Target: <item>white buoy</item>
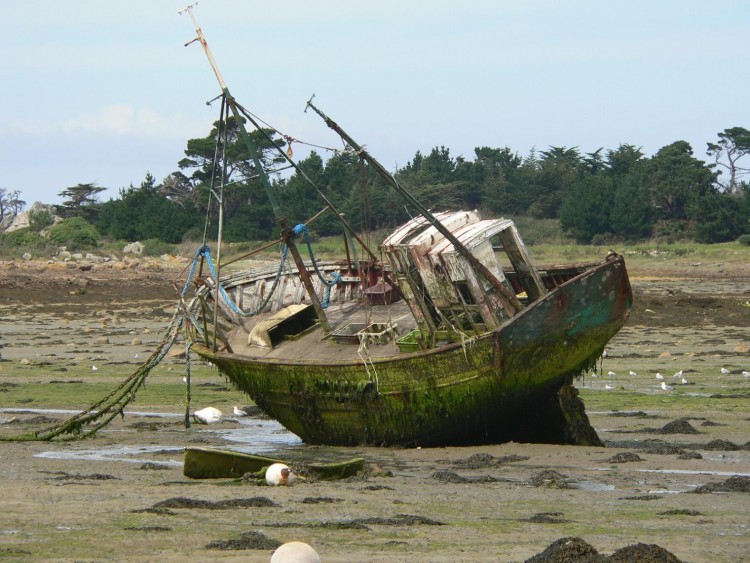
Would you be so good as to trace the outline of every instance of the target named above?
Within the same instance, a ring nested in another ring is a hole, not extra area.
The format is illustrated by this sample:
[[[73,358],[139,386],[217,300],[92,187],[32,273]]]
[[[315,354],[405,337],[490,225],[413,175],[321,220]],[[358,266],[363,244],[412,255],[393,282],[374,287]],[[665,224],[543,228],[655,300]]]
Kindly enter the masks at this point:
[[[321,560],[314,548],[304,542],[294,541],[283,544],[275,550],[271,558],[270,563],[321,563]]]
[[[207,407],[200,410],[194,412],[193,416],[195,421],[202,424],[211,424],[219,422],[223,418],[223,413],[219,409],[212,407]]]
[[[266,483],[271,486],[283,486],[290,485],[299,477],[295,475],[287,465],[282,463],[274,463],[266,469],[265,477]]]

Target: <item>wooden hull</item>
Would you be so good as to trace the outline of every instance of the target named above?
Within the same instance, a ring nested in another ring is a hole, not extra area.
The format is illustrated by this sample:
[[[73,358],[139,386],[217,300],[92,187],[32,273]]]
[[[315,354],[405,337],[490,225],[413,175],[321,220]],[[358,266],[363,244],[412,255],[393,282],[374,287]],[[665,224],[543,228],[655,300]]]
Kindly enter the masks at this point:
[[[197,479],[222,478],[239,478],[248,473],[258,474],[261,478],[260,472],[274,463],[281,463],[290,464],[290,462],[278,459],[235,451],[210,448],[186,448],[183,472],[185,476]],[[320,480],[332,480],[355,476],[364,470],[364,458],[355,458],[350,460],[334,463],[317,463],[305,464],[305,468]]]
[[[615,335],[627,319],[632,301],[632,293],[623,258],[617,255],[567,281],[494,330],[465,343],[454,343],[428,350],[371,360],[366,367],[362,361],[323,362],[256,358],[225,352],[215,352],[196,342],[192,349],[218,366],[237,387],[247,393],[259,407],[307,443],[335,445],[384,445],[427,446],[496,443],[511,440],[533,440],[538,435],[556,436],[555,428],[544,428],[561,422],[560,416],[545,416],[560,389],[596,362],[608,341]]]

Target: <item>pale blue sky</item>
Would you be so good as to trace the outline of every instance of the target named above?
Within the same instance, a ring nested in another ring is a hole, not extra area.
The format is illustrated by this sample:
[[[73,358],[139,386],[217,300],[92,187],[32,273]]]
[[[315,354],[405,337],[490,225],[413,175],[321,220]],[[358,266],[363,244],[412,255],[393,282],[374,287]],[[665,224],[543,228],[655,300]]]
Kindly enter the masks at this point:
[[[705,146],[727,127],[750,127],[749,93],[750,1],[634,0],[464,0],[380,0],[376,2],[333,0],[201,0],[194,10],[231,92],[245,107],[289,135],[318,145],[339,146],[337,139],[314,114],[303,112],[306,100],[315,92],[317,104],[391,170],[438,145],[449,147],[451,155],[472,158],[475,146],[509,147],[524,157],[532,147],[577,146],[583,153],[627,143],[642,147],[648,157],[665,145],[681,139],[690,142],[697,157],[705,158]],[[0,3],[0,187],[20,190],[25,201],[59,202],[58,192],[69,186],[92,181],[110,189],[101,199],[117,196],[118,188],[140,184],[149,170],[159,180],[176,169],[189,138],[206,136],[219,110],[204,103],[220,92],[199,44],[182,45],[195,36],[189,16],[176,14],[186,0],[28,0]]]

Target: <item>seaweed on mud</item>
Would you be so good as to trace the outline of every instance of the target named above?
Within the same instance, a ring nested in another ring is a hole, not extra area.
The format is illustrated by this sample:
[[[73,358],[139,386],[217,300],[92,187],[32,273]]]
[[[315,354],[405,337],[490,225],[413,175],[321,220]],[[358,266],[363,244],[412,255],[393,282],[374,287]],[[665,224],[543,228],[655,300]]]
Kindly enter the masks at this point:
[[[541,513],[538,513],[530,517],[525,519],[519,520],[523,522],[534,523],[553,524],[568,523],[572,521],[568,519],[562,518],[563,514],[562,512],[545,512]]]
[[[256,497],[240,499],[229,499],[216,502],[198,499],[194,499],[183,497],[174,497],[154,504],[152,508],[180,508],[197,509],[220,510],[232,508],[265,507],[279,507],[280,505],[265,497]]]
[[[138,469],[145,470],[169,470],[170,466],[162,464],[151,462],[144,462]]]
[[[656,415],[651,415],[643,411],[614,411],[607,416],[616,417],[622,417],[645,418],[651,419],[660,417]]]
[[[682,563],[677,557],[669,551],[655,544],[648,544],[638,543],[618,549],[611,555],[603,559],[608,563],[630,563],[634,562],[647,563]]]
[[[407,514],[399,514],[392,518],[374,517],[369,517],[338,521],[326,522],[310,522],[306,523],[284,522],[267,523],[263,526],[277,528],[312,528],[343,529],[364,530],[369,531],[368,525],[395,526],[395,527],[420,525],[439,526],[444,525],[444,523],[427,517]]]
[[[685,453],[685,450],[681,447],[658,440],[646,440],[641,446],[641,451],[645,453],[661,455],[680,455]]]
[[[567,489],[571,487],[571,482],[566,475],[564,475],[554,470],[545,470],[532,477],[528,482],[535,487],[539,487],[543,486],[549,488]]]
[[[687,509],[672,509],[674,510],[669,510],[662,512],[657,513],[657,515],[670,516],[676,515],[697,516],[705,516],[700,512],[695,510]]]
[[[679,559],[667,550],[655,544],[648,544],[638,543],[618,549],[610,556],[601,555],[595,548],[580,538],[576,537],[565,537],[555,541],[542,552],[526,560],[526,563],[628,563],[636,562],[643,563],[681,563]]]
[[[19,548],[14,548],[0,548],[0,557],[18,555],[31,555],[31,552],[27,550]]]
[[[698,434],[700,432],[692,426],[687,418],[681,418],[668,423],[659,429],[644,429],[643,432],[665,434]]]
[[[503,464],[517,462],[526,461],[531,458],[528,456],[523,456],[512,454],[511,455],[503,456],[496,458],[496,464]]]
[[[349,530],[360,530],[369,531],[370,529],[365,525],[359,522],[350,520],[348,521],[318,522],[308,522],[304,523],[294,522],[275,522],[263,524],[267,527],[278,528],[302,528],[309,529],[313,528],[324,529]]]
[[[750,398],[750,393],[734,393],[730,394],[713,394],[708,397],[714,399],[741,399]]]
[[[696,488],[691,492],[698,494],[702,494],[720,492],[735,492],[746,493],[750,492],[750,477],[742,476],[733,476],[720,483],[710,483]]]
[[[362,488],[361,490],[371,491],[390,490],[395,490],[394,488],[386,485],[373,484],[375,485],[369,485]]]
[[[715,439],[700,447],[700,449],[711,451],[736,451],[740,449],[740,446],[730,441],[721,439]]]
[[[22,419],[15,418],[10,420],[5,424],[37,424],[44,425],[56,423],[60,420],[59,419],[42,415],[38,415],[30,418]]]
[[[639,462],[646,461],[636,454],[631,452],[621,452],[607,459],[607,463],[618,463]]]
[[[278,548],[283,542],[266,537],[262,532],[252,531],[241,533],[240,538],[227,540],[217,540],[205,545],[206,549],[229,550],[270,550]]]
[[[353,519],[352,522],[368,525],[399,526],[428,525],[431,526],[442,526],[444,523],[427,517],[415,515],[403,514],[398,514],[392,518],[373,517]]]
[[[159,429],[173,426],[173,422],[142,421],[137,421],[126,426],[136,430],[147,430],[154,431]]]
[[[648,495],[641,495],[624,497],[620,497],[619,501],[620,500],[630,500],[643,501],[660,500],[665,497],[661,495],[646,494]]]
[[[542,552],[526,560],[526,563],[561,563],[565,562],[590,563],[599,563],[604,560],[597,550],[592,546],[580,538],[576,537],[565,537],[557,540],[550,545]]]
[[[311,504],[328,503],[328,504],[332,503],[343,502],[344,499],[328,497],[307,497],[300,501],[304,504]]]
[[[473,476],[467,477],[461,476],[454,472],[448,471],[438,471],[432,474],[432,478],[441,481],[451,483],[483,483],[496,482],[500,480],[489,475],[479,476]]]
[[[57,480],[70,480],[74,481],[91,480],[119,480],[119,478],[108,474],[93,473],[93,474],[68,473],[63,471],[51,472],[59,476],[50,479]]]
[[[147,513],[161,515],[167,515],[171,516],[179,514],[165,507],[149,507],[144,509],[137,509],[130,511],[133,513]]]
[[[495,459],[491,454],[485,453],[476,453],[465,459],[461,459],[454,462],[453,465],[470,469],[478,469],[486,467],[494,463]]]

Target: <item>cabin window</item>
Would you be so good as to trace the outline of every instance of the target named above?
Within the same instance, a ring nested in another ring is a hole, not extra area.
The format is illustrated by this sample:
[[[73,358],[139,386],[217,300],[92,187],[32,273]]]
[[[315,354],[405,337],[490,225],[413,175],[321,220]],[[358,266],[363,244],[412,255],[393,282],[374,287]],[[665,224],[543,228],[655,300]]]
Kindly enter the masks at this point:
[[[455,286],[463,302],[470,305],[475,304],[475,300],[473,296],[470,291],[468,284],[465,282],[455,282]]]

